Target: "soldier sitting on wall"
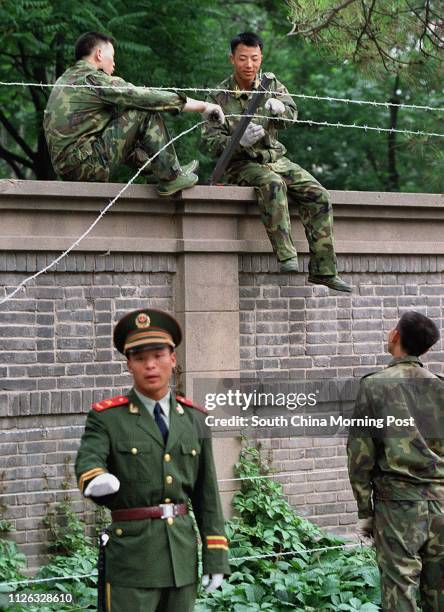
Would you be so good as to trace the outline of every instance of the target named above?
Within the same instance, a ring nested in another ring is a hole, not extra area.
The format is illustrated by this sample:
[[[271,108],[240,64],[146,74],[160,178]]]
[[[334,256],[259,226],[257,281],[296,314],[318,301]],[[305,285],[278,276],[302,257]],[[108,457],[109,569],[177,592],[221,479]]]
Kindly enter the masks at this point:
[[[252,119],[240,141],[227,170],[227,178],[236,184],[255,186],[262,219],[274,252],[278,259],[280,272],[298,272],[297,253],[292,239],[287,197],[287,191],[295,198],[310,248],[309,282],[323,285],[339,291],[351,292],[351,288],[337,273],[333,236],[333,222],[332,209],[328,192],[305,170],[285,157],[286,149],[277,139],[277,130],[292,125],[284,120],[294,120],[297,116],[297,108],[285,87],[274,77],[270,87],[270,95],[263,94],[264,100],[255,114],[263,117]],[[260,82],[259,73],[262,61],[263,40],[255,34],[245,31],[232,39],[230,60],[234,67],[234,74],[222,82],[217,88],[225,91],[216,91],[209,96],[209,100],[220,105],[227,115],[244,113],[252,96],[247,92],[257,88]],[[203,143],[213,156],[220,156],[231,137],[239,120],[239,116],[227,116],[222,124],[204,126],[202,131]]]
[[[194,161],[181,168],[172,144],[160,152],[170,138],[159,112],[201,112],[204,118],[222,122],[225,116],[219,106],[189,98],[179,93],[136,87],[120,78],[111,76],[114,71],[114,40],[109,36],[96,32],[87,32],[79,38],[75,46],[76,64],[67,70],[58,80],[49,98],[44,117],[44,130],[53,166],[57,174],[64,180],[83,181],[108,181],[112,172],[124,163],[138,169],[151,157],[157,153],[157,157],[150,163],[150,169],[158,180],[158,194],[167,196],[193,186],[198,180],[196,173],[198,162]]]
[[[374,539],[377,559],[381,575],[382,609],[386,612],[412,612],[417,610],[416,598],[419,587],[423,612],[444,611],[444,433],[443,429],[444,393],[444,382],[424,368],[419,358],[437,342],[440,334],[435,324],[421,313],[407,311],[388,335],[388,350],[394,358],[385,370],[363,377],[356,403],[354,417],[363,421],[367,416],[386,420],[386,426],[379,434],[375,431],[350,430],[347,450],[350,481],[357,503],[360,535]],[[395,425],[388,427],[389,420]]]

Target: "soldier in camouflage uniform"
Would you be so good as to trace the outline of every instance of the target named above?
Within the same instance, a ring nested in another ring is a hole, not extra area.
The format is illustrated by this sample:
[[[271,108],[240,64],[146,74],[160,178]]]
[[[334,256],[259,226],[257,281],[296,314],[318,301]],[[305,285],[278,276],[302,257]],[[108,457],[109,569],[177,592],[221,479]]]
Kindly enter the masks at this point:
[[[419,592],[423,612],[444,612],[444,381],[425,369],[419,359],[439,338],[439,331],[432,321],[420,313],[406,312],[388,336],[388,348],[394,359],[383,371],[369,375],[362,380],[354,414],[355,418],[384,418],[386,426],[382,429],[351,428],[347,445],[349,477],[357,503],[359,521],[358,530],[362,536],[373,538],[381,577],[382,609],[387,612],[411,612],[417,610],[416,599]],[[389,415],[401,420],[389,428],[386,419]]]
[[[173,145],[161,150],[170,138],[159,112],[202,112],[205,118],[223,122],[223,114],[217,106],[191,99],[179,93],[136,87],[120,78],[111,76],[114,70],[114,42],[112,38],[97,32],[88,32],[78,39],[75,49],[76,64],[67,70],[58,80],[49,98],[44,117],[44,130],[51,158],[55,171],[62,179],[78,181],[108,181],[113,172],[123,163],[138,169],[157,153],[149,168],[159,182],[158,191],[160,195],[169,195],[194,185],[199,178],[193,171],[199,166],[196,161],[181,169]]]
[[[352,287],[337,276],[336,260],[334,247],[332,207],[328,193],[315,178],[302,168],[285,157],[286,149],[277,139],[277,129],[291,126],[297,115],[297,107],[285,87],[274,77],[270,87],[271,95],[264,94],[263,101],[256,112],[261,118],[253,118],[235,151],[226,173],[229,181],[241,185],[255,186],[262,219],[274,252],[280,263],[280,272],[298,272],[297,253],[292,239],[287,197],[287,191],[298,203],[298,211],[305,229],[310,251],[309,282],[325,285],[333,289],[350,292]],[[231,41],[231,61],[234,67],[234,74],[219,84],[218,89],[234,92],[214,91],[207,99],[221,106],[227,116],[223,125],[205,125],[202,130],[203,144],[212,156],[219,157],[229,141],[242,113],[248,105],[251,95],[245,92],[259,86],[263,43],[257,35],[245,31]]]

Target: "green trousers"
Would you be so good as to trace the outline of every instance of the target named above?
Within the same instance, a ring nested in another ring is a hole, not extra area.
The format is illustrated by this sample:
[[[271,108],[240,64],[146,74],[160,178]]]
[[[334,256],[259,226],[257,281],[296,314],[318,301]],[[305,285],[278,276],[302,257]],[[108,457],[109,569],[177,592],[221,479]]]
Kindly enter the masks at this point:
[[[157,179],[169,181],[177,177],[180,171],[180,165],[173,145],[163,148],[170,140],[167,129],[159,113],[153,113],[132,109],[127,109],[116,115],[91,144],[89,155],[83,152],[78,166],[64,176],[63,180],[108,182],[111,174],[123,164],[138,169],[150,158],[159,153],[142,173],[153,173]]]
[[[300,166],[284,157],[276,161],[265,164],[249,161],[235,162],[229,167],[228,174],[229,181],[241,185],[247,185],[255,187],[261,218],[273,249],[279,261],[285,261],[297,255],[291,234],[291,228],[288,204],[288,195],[294,200],[305,231],[310,253],[310,273],[317,275],[335,275],[337,270],[333,234],[333,214],[329,195],[326,189],[310,174]]]
[[[106,588],[106,612],[193,612],[197,591],[197,584],[195,583],[178,588],[173,587],[169,588],[136,588],[117,586],[107,583]]]
[[[438,501],[407,501],[377,500],[375,504],[374,523],[374,534],[377,560],[381,575],[382,610],[386,612],[414,612],[418,610],[416,599],[419,590],[422,612],[444,612],[444,510]]]

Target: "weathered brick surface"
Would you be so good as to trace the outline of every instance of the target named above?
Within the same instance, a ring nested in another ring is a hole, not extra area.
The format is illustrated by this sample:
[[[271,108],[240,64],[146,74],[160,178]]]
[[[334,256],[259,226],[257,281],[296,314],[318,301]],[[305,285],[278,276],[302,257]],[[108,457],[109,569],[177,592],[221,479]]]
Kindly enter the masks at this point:
[[[172,280],[175,268],[175,258],[163,256],[88,256],[75,254],[63,261],[56,272],[43,275],[2,306],[0,321],[0,517],[12,522],[16,530],[12,536],[26,555],[31,568],[42,562],[48,536],[42,520],[52,505],[66,494],[60,488],[68,486],[76,510],[80,510],[88,523],[94,522],[93,505],[81,499],[74,481],[72,466],[85,420],[85,414],[93,401],[122,392],[131,383],[123,359],[113,350],[111,334],[116,318],[129,309],[148,306],[174,311]],[[53,259],[51,255],[12,256],[0,257],[0,296],[9,293],[15,285]]]
[[[306,274],[276,275],[276,263],[273,258],[245,255],[240,258],[240,295],[245,297],[241,302],[241,368],[249,377],[291,379],[297,387],[297,380],[313,379],[357,378],[381,368],[390,360],[385,350],[387,331],[391,329],[404,311],[413,309],[433,318],[442,330],[444,319],[444,256],[339,257],[339,272],[356,287],[352,295],[329,292],[328,288],[306,284]],[[347,474],[344,438],[268,438],[260,441],[265,453],[269,454],[273,467],[278,473],[288,500],[297,511],[319,525],[337,533],[354,533],[357,513]],[[437,373],[443,374],[444,348],[443,340],[424,359],[428,368]],[[307,271],[307,258],[303,258],[303,270]]]
[[[45,274],[1,307],[0,325],[0,504],[1,516],[15,523],[14,538],[28,556],[31,568],[41,561],[48,534],[41,522],[49,507],[66,494],[59,489],[67,483],[76,508],[90,524],[95,520],[92,504],[79,498],[73,478],[72,464],[89,406],[92,402],[125,389],[130,382],[124,364],[112,347],[111,332],[115,320],[126,310],[145,305],[175,311],[173,284],[176,262],[173,256],[73,254],[59,264],[56,271]],[[245,375],[283,380],[356,378],[386,365],[385,336],[403,311],[413,308],[431,316],[443,327],[444,288],[443,281],[444,257],[404,256],[370,257],[339,257],[339,267],[356,287],[351,296],[329,292],[326,288],[307,285],[306,274],[280,275],[272,256],[241,256],[239,271],[241,369]],[[357,515],[347,476],[344,438],[268,438],[261,441],[265,453],[269,453],[276,471],[288,473],[279,477],[289,500],[298,512],[334,532],[353,532]],[[19,282],[51,261],[54,254],[0,255],[0,296],[10,292]],[[442,373],[444,350],[442,342],[425,359],[430,370]],[[305,272],[308,261],[302,257]]]

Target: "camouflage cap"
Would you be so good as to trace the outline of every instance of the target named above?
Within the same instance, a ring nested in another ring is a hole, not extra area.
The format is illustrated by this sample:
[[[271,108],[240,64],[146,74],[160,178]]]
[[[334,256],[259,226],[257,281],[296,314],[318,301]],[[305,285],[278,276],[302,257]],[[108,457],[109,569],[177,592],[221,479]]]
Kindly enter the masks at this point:
[[[149,309],[140,309],[131,312],[122,317],[116,325],[114,331],[113,337],[114,345],[119,352],[125,355],[129,352],[137,351],[152,348],[152,349],[167,346],[171,346],[173,349],[179,345],[182,339],[182,332],[179,324],[174,317],[164,311]]]

